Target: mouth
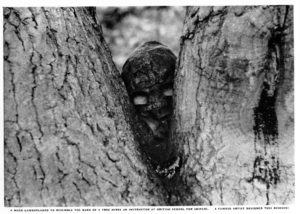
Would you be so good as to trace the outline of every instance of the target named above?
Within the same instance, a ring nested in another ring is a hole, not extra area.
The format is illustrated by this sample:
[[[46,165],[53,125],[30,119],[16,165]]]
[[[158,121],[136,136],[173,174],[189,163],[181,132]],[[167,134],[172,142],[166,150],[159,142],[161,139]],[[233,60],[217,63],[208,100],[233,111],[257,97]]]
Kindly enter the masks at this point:
[[[146,118],[152,118],[156,120],[161,121],[165,120],[170,119],[172,112],[172,108],[171,110],[170,106],[164,106],[160,108],[147,108],[149,107],[140,108],[138,112],[139,113],[141,117]]]

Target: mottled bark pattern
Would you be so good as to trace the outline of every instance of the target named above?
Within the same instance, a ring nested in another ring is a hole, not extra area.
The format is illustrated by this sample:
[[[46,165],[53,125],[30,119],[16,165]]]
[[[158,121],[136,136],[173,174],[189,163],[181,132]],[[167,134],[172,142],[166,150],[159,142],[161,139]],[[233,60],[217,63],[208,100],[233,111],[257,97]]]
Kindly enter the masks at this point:
[[[185,204],[206,205],[291,204],[294,199],[294,153],[293,72],[293,6],[247,6],[245,7],[188,7],[184,27],[181,48],[175,80],[175,115],[173,135],[173,139],[181,149],[184,157],[181,172],[181,179],[178,185],[183,187],[185,193],[181,194]]]
[[[107,46],[102,36],[101,26],[97,25],[89,10],[84,8],[4,8],[4,96],[5,186],[5,206],[64,206],[143,205],[164,204],[161,191],[149,178],[146,168],[139,157],[134,141],[135,137],[129,125],[130,120],[130,109],[129,100],[125,88],[113,63]]]

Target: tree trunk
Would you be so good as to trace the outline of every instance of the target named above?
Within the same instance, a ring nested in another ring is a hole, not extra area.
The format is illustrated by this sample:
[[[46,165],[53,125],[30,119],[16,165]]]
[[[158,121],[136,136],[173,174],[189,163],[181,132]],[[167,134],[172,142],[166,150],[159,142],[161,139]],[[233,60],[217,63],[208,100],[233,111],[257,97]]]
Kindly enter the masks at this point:
[[[181,171],[181,185],[185,191],[181,195],[184,200],[183,204],[204,205],[290,204],[294,199],[294,156],[293,69],[293,6],[248,6],[246,7],[191,7],[187,8],[185,23],[175,80],[175,117],[173,135],[173,141],[179,146],[183,156],[183,165]]]
[[[137,118],[103,37],[101,27],[95,22],[92,8],[4,8],[4,129],[5,206],[66,206],[145,205],[164,205],[168,204],[201,205],[289,204],[294,200],[294,163],[293,66],[293,8],[289,6],[260,6],[256,7],[188,7],[175,79],[175,115],[172,127],[172,139],[181,157],[182,167],[179,175],[173,179],[158,181],[139,149],[138,145],[148,138]]]
[[[108,47],[103,38],[101,28],[96,22],[92,15],[93,9],[89,8],[4,8],[4,92],[5,184],[5,206],[67,206],[142,205],[160,205],[165,204],[163,193],[158,183],[147,171],[146,166],[142,161],[136,142],[142,132],[137,130],[128,97],[125,88],[113,63]]]

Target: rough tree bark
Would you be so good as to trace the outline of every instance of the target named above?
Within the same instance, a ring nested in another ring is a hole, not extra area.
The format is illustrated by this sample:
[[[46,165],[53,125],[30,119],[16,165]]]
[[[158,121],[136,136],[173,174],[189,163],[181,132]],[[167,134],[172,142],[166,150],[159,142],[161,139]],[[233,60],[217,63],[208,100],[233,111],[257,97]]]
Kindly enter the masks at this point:
[[[253,6],[251,7],[189,7],[187,10],[175,82],[175,117],[173,135],[173,141],[179,146],[184,159],[178,186],[184,204],[205,205],[287,204],[292,203],[294,199],[294,150],[293,75],[293,6]]]
[[[174,180],[160,183],[153,174],[138,151],[137,142],[144,138],[143,127],[139,127],[118,72],[113,63],[102,33],[93,16],[93,10],[86,8],[4,8],[4,114],[5,206],[12,206],[149,205],[183,204],[190,205],[288,204],[294,200],[293,85],[293,8],[288,6],[254,7],[188,7],[175,81],[175,103],[172,140],[183,159],[183,165],[179,175]]]
[[[113,63],[106,43],[103,38],[101,28],[96,22],[93,16],[93,9],[89,8],[4,8],[4,94],[5,188],[5,206],[52,206],[155,205],[165,204],[162,191],[153,177],[147,172],[146,168],[139,155],[135,139],[140,136],[134,135],[130,124],[134,123],[128,97],[118,72]]]

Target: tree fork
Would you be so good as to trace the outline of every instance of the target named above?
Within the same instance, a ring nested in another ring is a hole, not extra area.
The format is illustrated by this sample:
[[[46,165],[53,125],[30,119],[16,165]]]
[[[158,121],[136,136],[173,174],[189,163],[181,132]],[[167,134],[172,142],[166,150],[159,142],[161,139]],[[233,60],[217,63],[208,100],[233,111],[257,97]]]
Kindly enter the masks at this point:
[[[293,6],[246,6],[242,7],[188,7],[184,24],[184,32],[181,38],[181,49],[177,63],[174,92],[175,97],[174,116],[171,125],[171,139],[180,157],[181,170],[172,180],[158,179],[139,149],[139,143],[148,138],[130,102],[123,83],[111,57],[109,49],[104,40],[101,28],[96,22],[93,8],[4,8],[4,129],[5,206],[59,206],[170,205],[205,205],[290,204],[294,199],[293,82]],[[272,154],[275,158],[275,164],[263,165],[264,161],[272,160]],[[274,173],[269,178],[260,179],[269,171]],[[258,140],[258,133],[263,137]]]

